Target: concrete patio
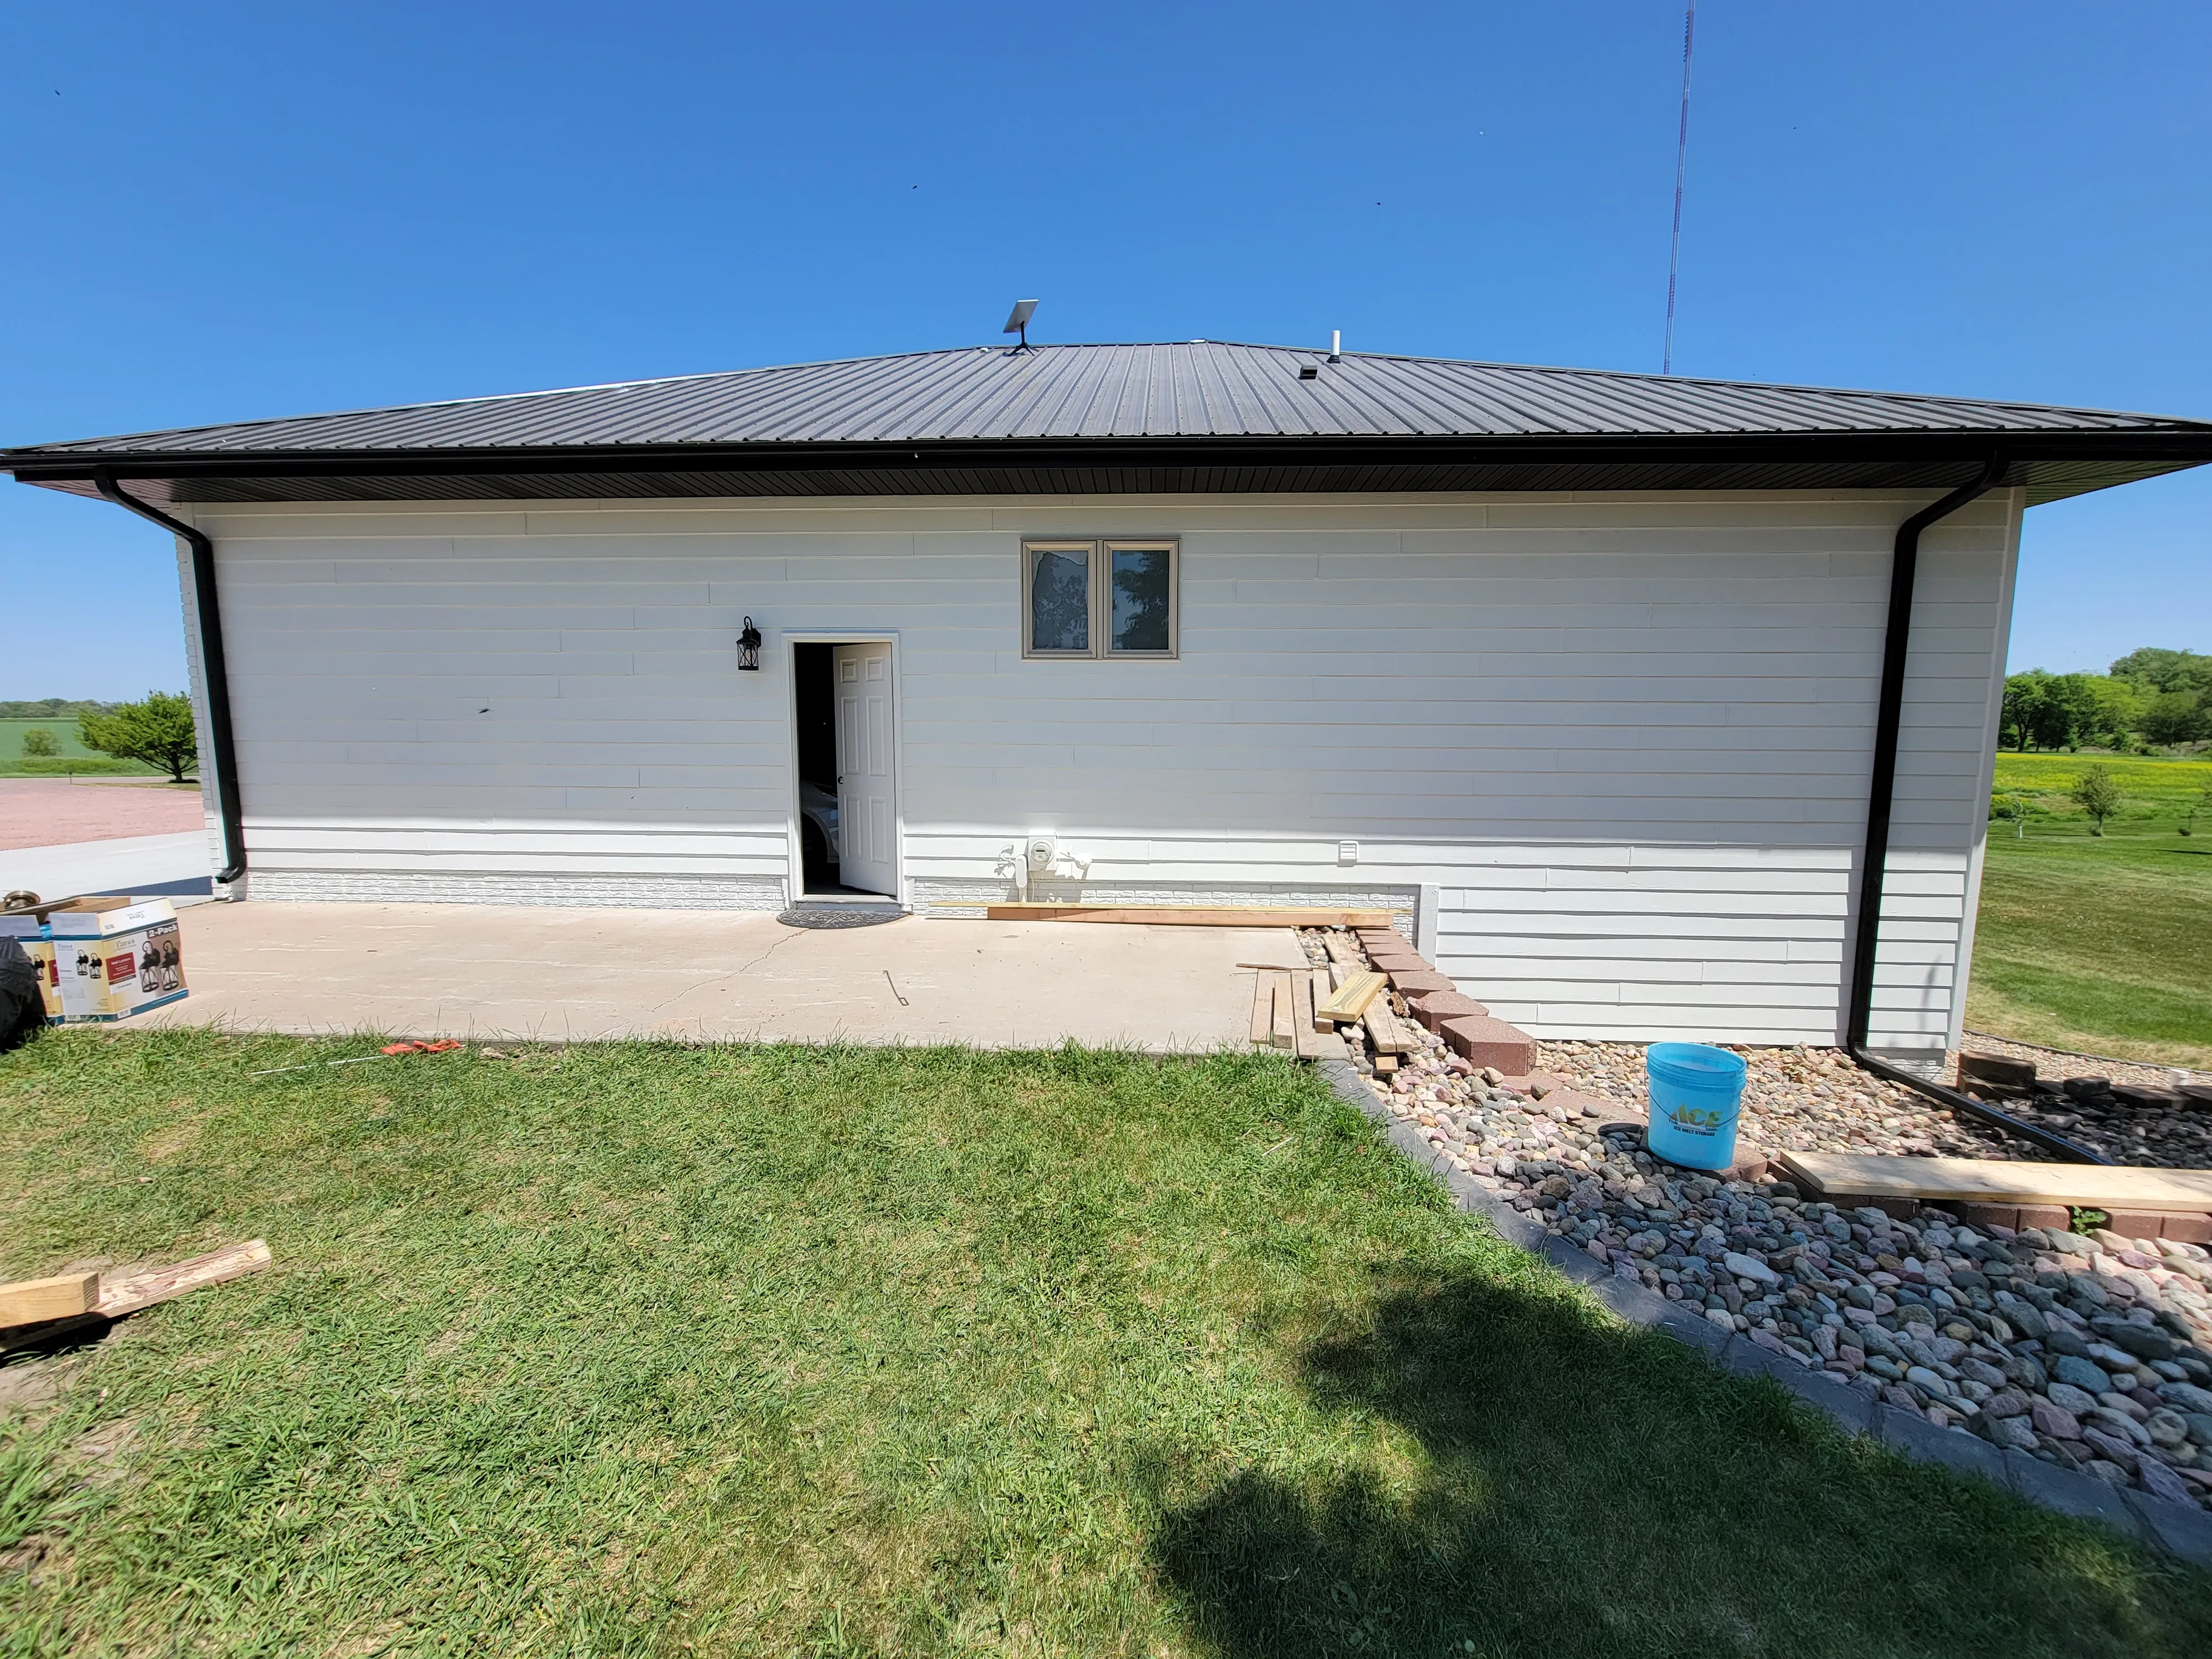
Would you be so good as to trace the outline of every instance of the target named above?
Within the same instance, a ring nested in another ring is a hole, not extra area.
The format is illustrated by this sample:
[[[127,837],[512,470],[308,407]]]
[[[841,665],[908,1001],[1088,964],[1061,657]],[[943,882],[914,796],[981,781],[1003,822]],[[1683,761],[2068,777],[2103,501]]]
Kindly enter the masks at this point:
[[[222,1025],[228,1030],[571,1041],[639,1036],[696,1040],[842,1040],[871,1043],[957,1042],[992,1048],[1047,1048],[1066,1040],[1167,1052],[1244,1044],[1255,978],[1239,962],[1296,966],[1302,959],[1291,930],[904,920],[836,931],[788,928],[764,912],[259,902],[197,906],[179,912],[190,996],[128,1025]]]

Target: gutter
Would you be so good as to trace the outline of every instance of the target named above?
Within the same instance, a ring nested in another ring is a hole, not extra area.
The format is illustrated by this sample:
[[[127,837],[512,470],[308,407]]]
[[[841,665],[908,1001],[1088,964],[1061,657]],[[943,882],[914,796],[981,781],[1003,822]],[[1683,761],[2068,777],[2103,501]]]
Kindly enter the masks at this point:
[[[181,538],[190,548],[191,574],[218,809],[223,839],[225,867],[215,873],[215,880],[227,885],[237,882],[247,870],[213,544],[207,535],[123,491],[109,471],[100,468],[92,478],[101,496]]]
[[[1941,1084],[1930,1083],[1869,1049],[1880,918],[1889,848],[1905,686],[1921,533],[1929,526],[1996,489],[2010,465],[2006,456],[1990,456],[1976,481],[1950,492],[1900,523],[1894,540],[1861,884],[1854,915],[1854,951],[1847,1001],[1849,1018],[1844,1048],[1857,1065],[1879,1076],[1899,1083],[1958,1113],[1988,1123],[2069,1162],[2110,1165],[2111,1159]]]
[[[1917,488],[1925,470],[1975,464],[1987,457],[1990,432],[1826,431],[1711,434],[1265,434],[1048,438],[611,442],[220,451],[158,447],[33,446],[0,450],[0,467],[26,483],[82,482],[100,471],[173,482],[227,479],[507,477],[870,470],[891,474],[984,469],[1318,467],[1408,465],[1613,466],[1638,469],[1782,465],[1873,469],[1851,488]],[[2144,430],[2018,432],[2002,434],[2012,459],[2019,464],[2106,465],[2162,471],[2212,462],[2212,423]]]

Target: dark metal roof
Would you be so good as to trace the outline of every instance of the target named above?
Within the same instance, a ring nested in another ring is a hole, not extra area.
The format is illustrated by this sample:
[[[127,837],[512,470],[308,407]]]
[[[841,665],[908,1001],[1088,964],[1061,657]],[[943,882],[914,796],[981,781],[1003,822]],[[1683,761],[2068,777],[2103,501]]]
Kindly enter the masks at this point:
[[[1389,356],[1193,342],[944,350],[140,434],[0,451],[0,465],[27,482],[83,488],[99,467],[168,500],[810,495],[1133,490],[1942,487],[2001,447],[2039,500],[2212,460],[2212,424],[2142,415],[1885,392],[1806,388]]]

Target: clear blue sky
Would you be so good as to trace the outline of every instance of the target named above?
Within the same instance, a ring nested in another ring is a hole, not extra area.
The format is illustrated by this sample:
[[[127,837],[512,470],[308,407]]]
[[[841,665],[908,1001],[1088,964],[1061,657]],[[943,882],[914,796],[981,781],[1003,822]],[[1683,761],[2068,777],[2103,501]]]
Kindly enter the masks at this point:
[[[18,7],[0,70],[7,258],[0,261],[0,443],[958,344],[992,339],[1014,296],[1041,296],[1036,338],[1310,343],[1496,360],[1656,370],[1661,349],[1683,17],[1677,3],[931,5],[231,4]],[[2198,4],[1707,3],[1701,4],[1675,367],[1693,374],[1931,391],[2211,416],[2212,9]],[[116,508],[0,483],[0,544],[11,617],[0,697],[130,695],[183,681],[170,542]],[[2014,666],[2094,667],[2143,643],[2212,650],[2212,468],[2031,513],[2012,653]]]

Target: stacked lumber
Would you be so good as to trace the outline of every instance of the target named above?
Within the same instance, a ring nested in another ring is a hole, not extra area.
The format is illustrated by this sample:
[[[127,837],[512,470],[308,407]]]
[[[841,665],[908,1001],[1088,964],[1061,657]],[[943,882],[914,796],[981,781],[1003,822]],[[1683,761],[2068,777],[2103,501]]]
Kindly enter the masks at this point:
[[[1306,1060],[1345,1057],[1334,1020],[1323,1020],[1317,1012],[1315,969],[1261,969],[1257,975],[1249,1032],[1251,1041],[1257,1046],[1270,1046]]]
[[[1389,913],[1377,910],[1326,908],[1308,907],[1169,906],[1123,906],[1024,902],[987,904],[987,920],[1145,925],[1172,925],[1237,927],[1345,927],[1379,923],[1387,927]]]
[[[1381,917],[1372,925],[1350,924],[1352,937],[1323,930],[1320,940],[1326,967],[1260,969],[1249,1029],[1252,1043],[1292,1052],[1301,1059],[1344,1053],[1342,1035],[1348,1032],[1358,1059],[1372,1050],[1374,1073],[1385,1078],[1401,1070],[1406,1055],[1421,1048],[1423,1024],[1477,1067],[1492,1067],[1507,1075],[1526,1075],[1534,1066],[1534,1041],[1460,992]],[[1327,929],[1326,912],[1297,912],[1302,926]]]

